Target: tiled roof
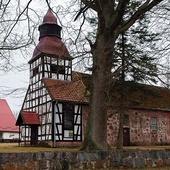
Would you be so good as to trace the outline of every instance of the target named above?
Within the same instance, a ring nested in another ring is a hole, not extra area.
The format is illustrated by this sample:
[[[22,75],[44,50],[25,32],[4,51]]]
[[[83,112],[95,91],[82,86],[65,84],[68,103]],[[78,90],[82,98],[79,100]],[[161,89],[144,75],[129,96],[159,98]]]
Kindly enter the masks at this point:
[[[125,82],[123,87],[119,81],[115,81],[117,82],[113,83],[111,91],[110,105],[113,107],[117,107],[120,105],[119,100],[121,100],[120,97],[120,93],[122,89],[123,88],[124,92],[123,90],[124,97],[125,107],[131,107],[140,108],[153,109],[170,110],[170,89],[162,87],[149,85],[136,83],[134,82],[127,81]],[[77,72],[73,72],[72,76],[74,81],[79,80],[80,80],[85,84],[86,88],[86,89],[90,90],[91,79],[91,75]]]
[[[0,99],[0,131],[11,132],[19,132],[19,128],[16,126],[15,125],[16,120],[8,104],[5,99]]]
[[[116,107],[120,104],[119,101],[121,101],[121,95],[120,91],[122,90],[123,87],[123,91],[124,103],[125,107],[131,107],[140,108],[168,110],[170,109],[170,90],[166,88],[155,86],[154,86],[132,82],[126,81],[123,86],[120,83],[120,82],[115,83],[113,87],[112,85],[111,96],[113,105]]]
[[[19,115],[17,120],[16,125],[40,125],[40,121],[36,113],[37,112],[26,111],[22,110],[24,111],[21,111],[20,115]]]
[[[87,74],[78,72],[72,71],[72,77],[73,81],[81,80],[84,84],[88,90],[90,90],[91,78],[92,78],[90,74]]]
[[[88,103],[89,92],[87,91],[85,86],[82,81],[78,80],[79,81],[73,81],[71,82],[58,80],[46,78],[44,79],[43,80],[45,85],[51,95],[53,99],[63,101],[80,102],[84,103]]]

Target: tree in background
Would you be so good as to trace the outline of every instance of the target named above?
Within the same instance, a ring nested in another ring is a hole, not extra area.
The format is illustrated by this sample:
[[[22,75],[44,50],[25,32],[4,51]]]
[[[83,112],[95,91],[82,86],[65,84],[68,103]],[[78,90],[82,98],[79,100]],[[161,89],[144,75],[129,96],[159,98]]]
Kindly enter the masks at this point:
[[[91,1],[81,0],[84,5],[83,9],[84,8],[90,9],[96,11],[98,19],[98,26],[97,31],[96,38],[94,43],[90,42],[92,57],[93,57],[92,78],[91,90],[90,101],[90,111],[88,119],[86,132],[84,141],[83,145],[83,149],[88,150],[92,150],[97,149],[106,150],[108,149],[107,136],[107,115],[109,96],[109,91],[111,83],[113,76],[111,71],[114,63],[115,55],[115,47],[116,41],[120,35],[126,31],[145,13],[150,10],[155,6],[156,6],[163,1],[145,1],[140,3],[133,12],[132,15],[126,16],[126,11],[128,4],[131,4],[131,1],[109,1],[99,0]],[[122,23],[124,17],[127,17],[126,22]]]
[[[125,99],[124,86],[124,81],[143,82],[147,83],[150,82],[157,83],[158,72],[157,63],[156,57],[151,54],[151,51],[155,51],[155,45],[158,40],[160,40],[156,37],[160,34],[155,33],[151,30],[149,30],[149,23],[150,25],[149,17],[145,15],[142,15],[135,24],[128,30],[119,36],[115,44],[115,60],[112,71],[114,75],[113,79],[121,81],[121,88],[119,88],[121,94],[117,100],[119,107],[116,107],[118,112],[120,113],[120,120],[119,118],[120,123],[117,144],[117,148],[122,148],[123,138],[123,124],[124,114],[126,110],[124,103]],[[139,3],[139,2],[134,1],[130,7],[132,7],[126,10],[126,16],[131,15],[135,8]],[[90,21],[91,26],[95,28],[97,24],[97,18],[88,18],[89,23]],[[92,34],[96,31],[88,33],[95,39],[95,35]],[[126,22],[126,17],[122,22],[122,24]],[[114,87],[114,82],[113,85]]]
[[[31,1],[27,3],[25,3],[25,6],[19,2],[17,3],[9,1],[1,1],[0,8],[0,32],[1,36],[0,43],[0,60],[1,58],[0,66],[0,71],[5,73],[6,72],[10,71],[12,69],[17,68],[15,61],[15,53],[12,54],[12,52],[16,51],[18,52],[17,56],[22,54],[22,51],[19,55],[19,51],[20,49],[24,49],[26,50],[32,43],[33,45],[34,40],[33,36],[35,27],[35,22],[34,25],[31,21],[28,10],[28,7]],[[21,56],[18,56],[18,60],[19,58]],[[28,28],[28,32],[26,31]]]
[[[18,97],[22,98],[26,90],[25,86],[21,85],[17,87],[15,84],[17,81],[17,75],[21,72],[25,73],[28,69],[27,61],[32,54],[32,50],[36,41],[39,39],[35,38],[36,34],[35,32],[37,29],[39,22],[40,13],[32,8],[31,4],[31,0],[23,1],[15,1],[8,0],[6,1],[2,0],[0,3],[0,36],[1,34],[0,42],[0,72],[1,78],[0,93],[0,97],[4,97],[11,96],[11,98],[16,98],[18,101]],[[10,74],[15,74],[15,81],[10,88],[8,82],[2,79]],[[25,83],[20,82],[23,84]]]
[[[154,51],[155,49],[155,45],[158,40],[157,36],[159,35],[157,33],[153,33],[152,30],[149,30],[148,26],[150,22],[148,16],[147,17],[144,13],[133,26],[128,30],[120,35],[115,45],[115,55],[117,62],[116,67],[118,68],[122,68],[120,72],[115,76],[120,82],[120,86],[119,91],[120,89],[120,95],[117,99],[116,104],[117,102],[116,110],[119,114],[119,129],[117,139],[117,149],[122,149],[123,147],[123,128],[126,111],[127,106],[126,105],[126,94],[124,90],[126,88],[126,84],[124,82],[128,80],[136,82],[150,82],[157,83],[158,71],[156,60],[156,57],[151,54],[150,51]],[[134,1],[131,6],[132,7],[127,10],[127,15],[131,15],[135,7],[139,4],[139,2]],[[123,21],[122,23],[123,23],[127,21]],[[114,83],[113,86],[114,88]]]
[[[123,67],[124,74],[125,80],[128,80],[136,82],[143,82],[145,83],[152,82],[156,84],[158,75],[157,60],[157,56],[154,56],[151,52],[156,50],[156,43],[159,39],[157,38],[158,34],[156,33],[152,33],[148,28],[149,21],[145,17],[143,21],[143,19],[139,20],[136,23],[136,27],[130,29],[119,36],[118,41],[115,45],[115,53],[117,57],[117,67]]]

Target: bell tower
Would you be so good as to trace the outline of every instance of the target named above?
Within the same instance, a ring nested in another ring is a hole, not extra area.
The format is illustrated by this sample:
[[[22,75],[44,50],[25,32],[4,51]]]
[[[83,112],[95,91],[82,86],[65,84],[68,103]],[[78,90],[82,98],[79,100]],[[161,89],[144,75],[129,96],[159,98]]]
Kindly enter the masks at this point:
[[[17,123],[21,128],[21,140],[25,142],[25,144],[30,141],[30,144],[36,145],[39,141],[53,142],[54,146],[56,142],[68,141],[82,141],[82,103],[84,103],[84,84],[80,81],[72,81],[72,58],[69,53],[65,45],[61,40],[61,27],[57,24],[57,19],[54,15],[49,9],[43,19],[43,23],[39,27],[40,36],[38,45],[34,49],[33,55],[29,62],[30,68],[30,81],[29,85],[21,110],[19,118]]]
[[[61,27],[57,24],[57,19],[54,15],[50,9],[49,9],[44,17],[42,25],[39,26],[39,30],[40,34],[39,38],[39,42],[34,51],[33,56],[29,62],[30,66],[30,83],[31,85],[32,83],[34,91],[38,87],[42,78],[50,78],[60,80],[71,81],[72,79],[71,73],[72,71],[72,59],[66,47],[62,41],[61,40]]]

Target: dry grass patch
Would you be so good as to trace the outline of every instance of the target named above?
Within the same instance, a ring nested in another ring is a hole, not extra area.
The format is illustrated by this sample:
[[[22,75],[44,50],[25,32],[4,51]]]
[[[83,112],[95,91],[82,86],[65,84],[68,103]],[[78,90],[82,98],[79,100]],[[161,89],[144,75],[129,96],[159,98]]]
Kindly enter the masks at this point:
[[[128,146],[123,148],[128,150],[129,149],[133,149],[146,150],[159,150],[170,149],[170,146],[168,145],[164,145],[156,146],[158,145],[155,145],[151,146]]]
[[[14,153],[19,152],[38,152],[53,151],[51,152],[58,151],[65,151],[74,152],[79,150],[79,148],[58,148],[42,147],[26,146],[19,146],[18,143],[0,143],[0,153],[3,153],[7,152],[5,153],[16,152]]]
[[[0,153],[4,153],[7,152],[5,153],[9,152],[7,153],[14,152],[41,152],[50,151],[55,152],[53,151],[68,152],[66,151],[71,152],[75,152],[79,150],[81,148],[58,148],[42,147],[26,146],[19,146],[18,143],[0,143]],[[128,146],[123,148],[123,149],[128,150],[157,150],[170,149],[170,146],[166,145],[168,146]],[[111,149],[115,150],[115,147],[114,147]]]

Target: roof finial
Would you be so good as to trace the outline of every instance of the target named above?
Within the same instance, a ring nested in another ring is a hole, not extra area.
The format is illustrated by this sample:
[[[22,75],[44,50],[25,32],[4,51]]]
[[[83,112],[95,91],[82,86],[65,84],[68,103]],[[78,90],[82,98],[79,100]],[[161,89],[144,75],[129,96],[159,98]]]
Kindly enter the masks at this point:
[[[48,9],[47,13],[46,14],[43,19],[43,23],[50,23],[57,24],[57,19],[52,12],[51,9]]]

